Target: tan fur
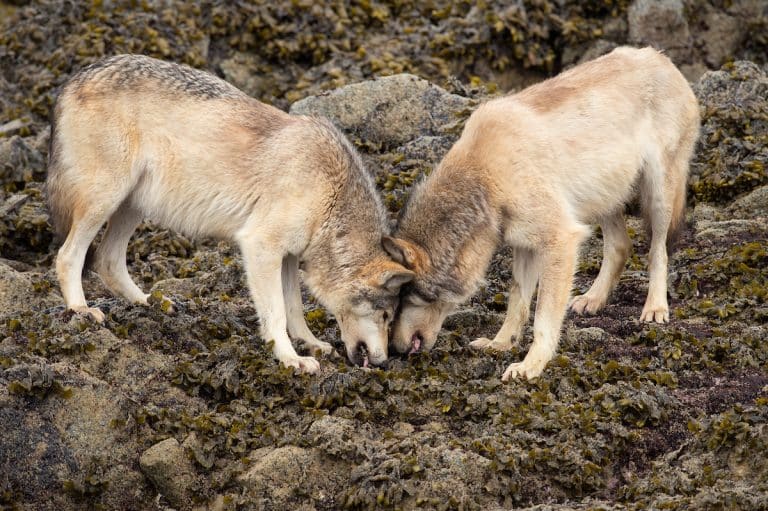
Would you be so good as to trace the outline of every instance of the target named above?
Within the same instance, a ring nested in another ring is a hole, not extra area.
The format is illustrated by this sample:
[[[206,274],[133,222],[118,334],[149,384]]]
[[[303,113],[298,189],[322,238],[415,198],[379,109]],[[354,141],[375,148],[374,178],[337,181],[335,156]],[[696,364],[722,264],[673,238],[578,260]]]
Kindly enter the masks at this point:
[[[402,352],[416,344],[428,350],[434,343],[442,321],[453,308],[475,292],[500,242],[514,247],[514,281],[510,289],[507,318],[494,340],[478,339],[471,344],[477,348],[510,349],[512,338],[519,340],[528,317],[532,296],[538,284],[533,344],[523,362],[510,365],[503,377],[537,377],[555,353],[576,267],[579,246],[596,222],[604,232],[604,260],[599,275],[587,293],[572,300],[571,308],[577,312],[594,313],[603,306],[619,278],[631,248],[622,216],[624,205],[638,190],[652,237],[649,255],[650,286],[640,320],[662,322],[670,320],[666,295],[667,239],[683,221],[688,164],[699,129],[698,105],[687,81],[667,58],[653,49],[618,48],[609,54],[516,94],[486,102],[470,117],[462,135],[438,167],[411,195],[400,219],[396,235],[402,242],[384,242],[392,257],[415,269],[396,247],[398,243],[418,246],[429,256],[430,266],[416,270],[417,275],[404,295],[400,315],[394,327],[393,345]]]
[[[132,302],[146,303],[147,295],[132,281],[125,264],[125,251],[133,229],[145,218],[192,236],[204,236],[235,240],[242,250],[248,285],[260,318],[263,338],[275,340],[274,354],[283,364],[314,373],[320,367],[313,357],[298,357],[288,336],[303,340],[311,349],[330,352],[330,345],[315,338],[304,321],[299,282],[299,262],[304,264],[307,283],[313,293],[338,319],[349,358],[357,363],[364,362],[359,349],[364,346],[371,362],[379,365],[387,359],[387,329],[395,308],[398,289],[413,273],[391,261],[380,244],[387,229],[387,216],[370,177],[352,146],[331,124],[324,120],[289,115],[257,101],[208,73],[142,56],[124,55],[103,60],[75,75],[62,90],[54,110],[47,190],[53,223],[65,239],[55,265],[67,307],[103,321],[103,312],[86,304],[80,277],[87,248],[105,221],[108,225],[95,256],[95,268],[108,288]]]

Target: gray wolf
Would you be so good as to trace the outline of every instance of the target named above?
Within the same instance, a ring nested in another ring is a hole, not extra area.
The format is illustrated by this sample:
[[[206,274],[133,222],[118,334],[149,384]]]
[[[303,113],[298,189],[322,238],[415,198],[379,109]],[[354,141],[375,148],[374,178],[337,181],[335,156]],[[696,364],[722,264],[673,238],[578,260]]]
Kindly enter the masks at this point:
[[[219,78],[199,70],[138,55],[120,55],[97,62],[74,75],[64,86],[54,108],[46,193],[54,226],[64,241],[57,255],[56,270],[67,308],[103,322],[104,312],[87,305],[80,278],[88,248],[104,222],[108,224],[94,256],[94,268],[111,291],[134,303],[146,304],[148,296],[132,281],[126,266],[126,246],[135,228],[145,218],[188,235],[234,240],[241,249],[248,285],[261,325],[263,339],[274,341],[274,356],[282,363],[310,373],[320,369],[316,358],[298,356],[288,335],[303,341],[310,349],[331,352],[330,344],[319,341],[309,330],[303,317],[298,266],[302,263],[308,288],[338,320],[349,359],[356,363],[382,364],[387,358],[387,335],[400,286],[414,274],[390,259],[380,244],[388,229],[387,216],[368,172],[348,140],[326,120],[291,115],[259,102]]]
[[[476,291],[497,248],[503,243],[512,247],[514,261],[505,322],[493,340],[482,338],[470,343],[475,348],[509,350],[513,338],[519,341],[528,317],[533,294],[538,286],[532,345],[523,361],[509,365],[502,378],[538,377],[555,353],[568,303],[580,244],[590,232],[589,224],[600,224],[604,239],[603,263],[595,282],[585,294],[575,297],[569,306],[577,313],[595,313],[605,304],[622,271],[631,249],[623,216],[625,204],[638,193],[651,239],[649,254],[649,289],[640,320],[662,323],[670,320],[667,299],[667,246],[684,219],[688,166],[699,131],[699,109],[689,84],[668,58],[655,50],[624,47],[515,94],[488,101],[471,115],[461,136],[433,173],[413,190],[401,214],[395,236],[384,241],[392,257],[417,274],[413,281],[403,288],[401,310],[393,328],[393,346],[399,351],[432,348],[445,316]]]

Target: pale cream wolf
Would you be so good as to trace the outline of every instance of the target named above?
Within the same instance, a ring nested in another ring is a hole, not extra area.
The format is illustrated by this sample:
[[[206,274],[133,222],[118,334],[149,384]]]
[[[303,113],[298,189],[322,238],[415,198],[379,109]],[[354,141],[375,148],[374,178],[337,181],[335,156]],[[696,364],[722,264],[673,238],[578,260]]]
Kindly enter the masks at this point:
[[[67,307],[103,322],[104,314],[86,303],[80,278],[87,250],[103,223],[109,222],[94,258],[94,267],[109,290],[132,302],[147,303],[147,295],[132,281],[126,266],[126,249],[131,234],[144,217],[185,234],[235,240],[242,252],[248,285],[259,316],[264,340],[274,340],[274,356],[283,363],[311,373],[320,368],[314,357],[298,357],[288,334],[316,350],[331,352],[330,344],[317,340],[304,321],[298,270],[302,262],[309,289],[337,318],[349,358],[355,363],[382,364],[387,358],[387,335],[400,287],[413,274],[389,258],[380,243],[387,230],[387,216],[368,172],[348,140],[326,120],[290,115],[255,100],[219,78],[199,70],[136,55],[110,57],[82,70],[63,87],[54,110],[46,191],[54,225],[65,240],[56,260],[56,270]]]
[[[523,362],[509,365],[502,378],[537,377],[555,353],[572,286],[580,243],[590,233],[589,224],[600,224],[604,239],[604,259],[599,274],[589,291],[570,302],[573,311],[593,313],[601,308],[618,280],[631,249],[623,217],[624,204],[638,191],[651,238],[649,257],[650,285],[640,320],[662,322],[670,320],[667,299],[667,244],[684,219],[688,166],[700,127],[697,100],[684,77],[666,57],[653,49],[623,48],[517,93],[485,103],[469,118],[462,135],[433,173],[413,191],[400,217],[396,237],[384,240],[391,256],[416,272],[414,281],[402,290],[401,312],[393,327],[393,344],[398,351],[431,349],[446,315],[475,292],[495,251],[502,242],[514,248],[513,281],[509,290],[508,311],[503,325],[493,340],[482,338],[471,343],[475,348],[510,349],[512,337],[519,341],[528,318],[532,296],[539,283],[532,345]]]

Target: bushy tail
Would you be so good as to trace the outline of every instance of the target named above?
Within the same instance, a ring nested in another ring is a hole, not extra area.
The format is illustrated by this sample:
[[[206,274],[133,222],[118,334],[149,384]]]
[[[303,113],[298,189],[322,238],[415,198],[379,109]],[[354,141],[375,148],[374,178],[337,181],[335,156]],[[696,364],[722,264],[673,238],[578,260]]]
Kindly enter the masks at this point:
[[[61,153],[60,143],[56,127],[57,109],[54,107],[51,117],[51,131],[49,143],[47,173],[44,191],[49,212],[49,220],[57,242],[63,244],[72,228],[73,220],[73,209],[74,199],[71,195],[73,188],[66,178],[66,170],[62,165],[60,157]],[[92,243],[87,252],[83,268],[83,273],[92,267],[95,251]]]
[[[685,227],[685,218],[686,196],[687,182],[686,184],[687,173],[681,179],[677,181],[675,185],[674,196],[672,203],[672,213],[666,239],[667,251],[668,255],[673,252]]]
[[[57,128],[57,110],[55,106],[51,115],[51,131],[48,150],[48,157],[47,174],[45,186],[45,194],[49,212],[49,219],[58,242],[62,242],[66,239],[72,224],[72,211],[70,206],[71,202],[66,200],[66,191],[68,187],[63,178],[65,170],[61,168],[61,151]]]
[[[700,118],[698,104],[691,91],[692,100],[686,112],[688,120],[687,127],[679,143],[678,149],[672,171],[676,173],[673,180],[674,184],[674,194],[672,202],[672,212],[670,224],[667,236],[667,252],[671,253],[674,249],[676,244],[685,225],[685,210],[687,198],[687,185],[689,170],[700,128]]]

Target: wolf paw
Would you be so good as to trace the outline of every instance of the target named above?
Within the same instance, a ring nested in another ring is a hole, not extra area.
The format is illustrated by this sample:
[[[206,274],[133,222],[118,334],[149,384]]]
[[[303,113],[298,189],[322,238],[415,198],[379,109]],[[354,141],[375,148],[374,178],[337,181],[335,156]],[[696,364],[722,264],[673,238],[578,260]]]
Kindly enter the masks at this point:
[[[176,310],[174,302],[164,295],[154,292],[151,294],[147,294],[140,298],[134,301],[135,304],[147,306],[151,305],[159,307],[164,313],[171,314],[175,314]]]
[[[543,371],[544,365],[532,367],[524,361],[523,362],[510,364],[503,374],[502,377],[502,381],[509,381],[510,379],[521,378],[525,378],[529,380],[538,377]]]
[[[100,324],[104,322],[105,318],[105,314],[99,309],[94,307],[79,306],[69,308],[73,311],[78,314],[83,314],[89,316],[96,322]]]
[[[314,353],[318,351],[323,355],[328,355],[334,352],[334,349],[331,344],[314,338],[310,340],[303,340],[303,342],[310,352]]]
[[[640,320],[646,322],[667,323],[670,318],[669,310],[667,306],[652,306],[646,305],[641,313]]]
[[[479,338],[469,343],[472,348],[479,349],[499,351],[509,351],[512,347],[512,343],[508,341],[504,342],[503,341],[491,340],[487,338]]]
[[[281,360],[281,363],[287,367],[293,367],[299,371],[310,374],[316,374],[320,369],[320,364],[314,357],[306,356],[308,357],[297,356],[293,357],[289,357]]]
[[[599,311],[605,304],[605,300],[598,297],[590,296],[588,292],[587,294],[574,297],[570,305],[570,309],[579,314],[593,314]]]

